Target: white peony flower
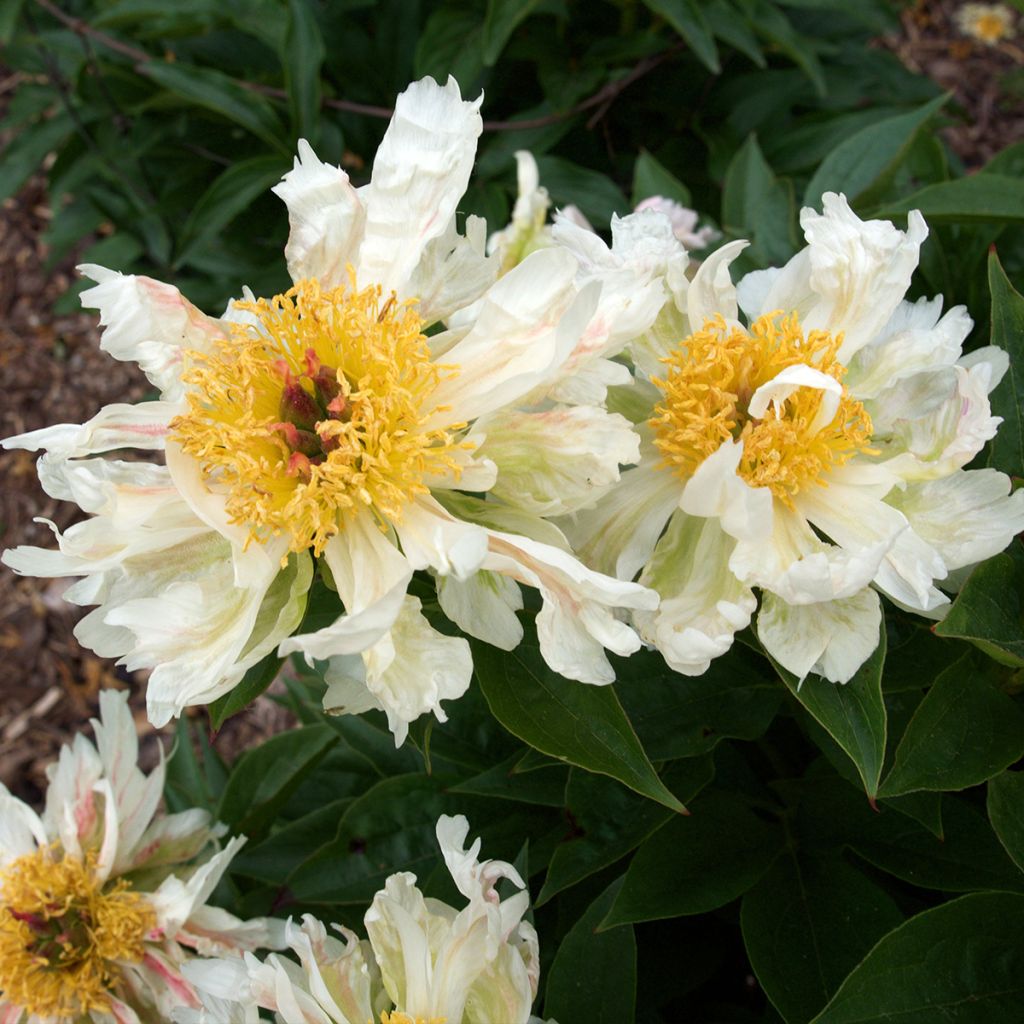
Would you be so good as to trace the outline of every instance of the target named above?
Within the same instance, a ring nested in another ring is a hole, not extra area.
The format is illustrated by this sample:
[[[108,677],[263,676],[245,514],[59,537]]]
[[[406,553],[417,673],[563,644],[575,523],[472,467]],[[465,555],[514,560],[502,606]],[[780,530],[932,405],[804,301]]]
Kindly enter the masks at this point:
[[[906,233],[883,221],[860,221],[842,196],[825,194],[823,214],[805,208],[800,218],[809,244],[783,268],[751,273],[733,288],[727,266],[746,243],[729,243],[706,260],[685,292],[686,333],[661,351],[660,372],[638,388],[649,404],[642,460],[596,509],[582,512],[565,527],[591,565],[657,589],[662,599],[659,610],[634,612],[633,621],[679,672],[698,675],[731,646],[735,633],[749,623],[762,594],[756,632],[770,655],[800,678],[815,671],[834,681],[847,682],[877,646],[881,613],[878,590],[901,606],[938,618],[949,600],[936,586],[952,571],[998,553],[1024,525],[1024,494],[1010,495],[1010,480],[1000,472],[962,468],[996,432],[987,397],[1006,367],[1006,354],[991,347],[960,355],[972,323],[961,306],[941,315],[941,300],[903,301],[927,230],[919,214],[911,212]]]
[[[462,815],[440,817],[435,831],[449,872],[468,905],[460,910],[422,895],[412,874],[402,872],[389,877],[364,917],[369,940],[360,941],[350,930],[335,925],[345,942],[329,937],[323,925],[306,915],[301,926],[289,925],[286,938],[299,963],[274,954],[265,959],[193,961],[185,971],[206,1005],[207,1017],[180,1016],[181,1021],[247,1020],[256,1006],[275,1011],[282,1024],[364,1024],[368,1021],[401,1024],[527,1024],[539,981],[538,942],[533,926],[522,919],[529,903],[524,881],[508,862],[478,860],[479,838],[467,851],[468,822]],[[501,900],[495,887],[503,878],[522,891]]]
[[[42,818],[0,785],[0,1021],[28,1024],[92,1021],[96,1024],[132,1024],[169,1017],[175,1007],[199,1007],[199,999],[181,969],[192,956],[226,956],[281,944],[280,928],[266,919],[243,921],[205,903],[244,839],[238,836],[218,851],[216,841],[225,830],[199,808],[166,816],[157,813],[165,778],[163,762],[147,777],[137,767],[137,737],[126,694],[107,690],[100,693],[101,721],[94,721],[96,746],[79,734],[48,772],[50,782]]]
[[[699,213],[675,201],[659,195],[646,198],[636,205],[636,211],[653,210],[664,214],[670,221],[675,237],[689,250],[702,250],[714,241],[721,237],[720,232],[709,226],[698,228]]]
[[[333,711],[383,708],[399,744],[414,719],[463,694],[472,676],[468,643],[436,632],[406,590],[414,570],[429,570],[443,580],[469,581],[500,548],[501,571],[518,580],[546,562],[561,568],[563,551],[537,543],[521,566],[487,526],[456,518],[445,506],[455,489],[482,493],[494,488],[498,469],[482,448],[486,441],[527,475],[532,434],[499,414],[561,372],[596,308],[597,286],[578,288],[575,259],[560,248],[534,252],[498,280],[497,260],[485,257],[482,221],[468,217],[465,237],[455,231],[455,213],[469,177],[481,124],[478,101],[464,102],[453,79],[444,88],[427,78],[401,94],[366,186],[356,191],[342,170],[321,163],[304,141],[294,167],[275,190],[288,205],[291,229],[285,255],[295,285],[283,296],[235,301],[221,320],[203,315],[170,286],[93,267],[82,269],[98,283],[82,297],[106,326],[101,345],[117,358],[136,360],[162,394],[159,401],[107,407],[85,425],[59,425],[6,440],[6,446],[46,450],[39,471],[49,494],[76,502],[95,517],[58,535],[59,552],[19,547],[3,557],[18,573],[86,577],[67,594],[76,603],[99,605],[78,627],[79,639],[101,654],[153,672],[148,695],[150,719],[160,725],[187,706],[209,702],[238,684],[246,670],[274,649],[327,661]],[[577,573],[547,599],[569,605],[653,607],[657,596],[636,585]],[[294,635],[304,611],[315,558],[345,604],[343,617],[314,633]],[[596,410],[576,425],[573,444],[603,416],[587,454],[610,446],[616,460],[636,457],[635,439],[627,421]],[[535,508],[578,508],[579,495],[554,504],[555,483],[567,474],[562,460],[538,461]],[[541,653],[571,677],[597,683],[590,664],[577,663],[550,634]],[[124,447],[165,451],[165,467],[98,457]],[[603,469],[597,479],[614,483],[618,473]]]
[[[962,3],[955,12],[955,20],[961,32],[988,46],[993,46],[1014,36],[1016,32],[1015,17],[1013,10],[1004,3]]]

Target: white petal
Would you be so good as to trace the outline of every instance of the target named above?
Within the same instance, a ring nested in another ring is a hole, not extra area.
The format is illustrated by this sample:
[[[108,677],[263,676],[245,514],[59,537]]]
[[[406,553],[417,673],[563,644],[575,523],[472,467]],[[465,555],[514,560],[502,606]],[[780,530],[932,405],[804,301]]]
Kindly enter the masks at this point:
[[[1012,493],[1009,477],[992,469],[958,471],[943,479],[908,484],[905,490],[893,492],[888,501],[906,515],[915,533],[938,551],[947,569],[951,570],[979,562],[1003,550],[1017,534],[1024,530],[1024,490]]]
[[[823,214],[806,207],[801,211],[801,222],[808,242],[810,265],[809,283],[818,299],[802,318],[804,330],[822,329],[845,336],[838,355],[841,362],[848,363],[859,349],[870,342],[882,330],[905,295],[918,262],[919,249],[929,231],[918,211],[910,211],[907,232],[898,231],[889,221],[862,221],[850,208],[844,196],[827,192],[822,198]]]
[[[158,401],[135,404],[113,404],[105,407],[85,424],[58,424],[5,439],[0,444],[7,449],[19,448],[34,451],[44,449],[66,458],[75,458],[123,448],[134,448],[142,450],[158,450],[164,447],[170,421],[182,411],[178,403]]]
[[[802,386],[822,391],[819,407],[814,419],[808,429],[813,435],[830,424],[835,417],[843,392],[843,385],[833,377],[804,364],[787,366],[773,378],[756,389],[748,404],[748,413],[757,420],[763,418],[771,405],[781,416],[785,401]]]
[[[656,468],[656,459],[648,458],[639,466],[624,472],[618,485],[605,495],[594,509],[582,511],[561,523],[581,559],[592,568],[624,580],[631,580],[650,557],[655,545],[672,513],[678,506],[683,484],[671,471]]]
[[[521,536],[490,531],[490,552],[484,566],[540,590],[543,604],[536,621],[541,654],[550,668],[567,678],[598,684],[614,682],[614,673],[602,648],[624,656],[638,649],[640,642],[634,631],[614,616],[616,608],[651,608],[657,604],[657,595],[638,584],[618,581],[589,570],[566,552]]]
[[[757,621],[758,636],[768,653],[783,666],[802,680],[812,671],[835,683],[847,683],[878,646],[881,611],[878,595],[869,587],[855,595],[840,600],[808,605],[792,606],[770,594],[764,595]]]
[[[487,550],[487,535],[481,527],[461,521],[450,514],[431,496],[419,496],[404,508],[402,520],[394,526],[405,556],[414,569],[430,568],[443,575],[452,574],[463,580],[480,568]]]
[[[735,321],[738,316],[736,290],[731,280],[729,269],[731,263],[750,243],[742,239],[725,244],[702,262],[687,292],[687,314],[691,331],[700,331],[706,320],[720,315],[728,321]]]
[[[481,570],[462,581],[452,575],[438,577],[436,583],[439,603],[446,616],[468,635],[487,642],[503,650],[513,650],[522,640],[523,628],[515,613],[523,607],[522,593],[514,580],[494,573]]]
[[[554,373],[573,349],[593,311],[597,296],[593,289],[578,293],[573,283],[575,262],[567,253],[554,249],[535,252],[501,279],[485,294],[472,329],[444,354],[444,363],[458,366],[457,374],[440,382],[432,397],[436,405],[450,407],[450,411],[436,417],[437,425],[468,421],[520,398]]]
[[[773,498],[769,488],[751,488],[736,472],[742,453],[742,444],[729,439],[701,463],[685,485],[679,504],[681,509],[690,515],[718,519],[722,527],[729,535],[738,539],[755,541],[767,539],[772,530]]]
[[[395,112],[376,155],[370,184],[362,194],[366,211],[366,225],[357,268],[359,281],[380,284],[386,294],[393,289],[403,297],[413,297],[405,288],[427,244],[446,230],[468,183],[482,124],[479,109],[482,98],[464,103],[453,77],[442,87],[428,77],[409,86],[397,99]]]
[[[731,647],[735,633],[748,625],[757,602],[750,588],[738,581],[728,568],[735,541],[724,532],[718,520],[695,518],[676,512],[639,581],[656,590],[662,598],[656,611],[634,613],[633,617],[645,641],[657,647],[670,667],[686,675],[698,675],[707,670],[712,659],[724,653]]]
[[[204,314],[184,298],[176,288],[144,276],[126,275],[94,265],[81,265],[77,269],[98,284],[81,293],[83,308],[100,310],[99,323],[105,328],[101,334],[100,347],[118,360],[136,362],[166,400],[175,401],[181,398],[184,388],[181,379],[183,353],[187,350],[209,351],[228,335],[219,321]]]
[[[502,411],[477,423],[487,436],[478,452],[496,462],[500,474],[492,490],[494,496],[508,504],[542,516],[567,514],[590,505],[619,480],[619,465],[639,462],[639,438],[626,418],[594,407],[581,406],[572,408],[558,407],[542,412]]]
[[[381,531],[370,512],[362,512],[346,523],[344,528],[326,544],[324,554],[339,594],[349,615],[359,614],[399,589],[403,594],[414,569],[398,549],[391,537]]]
[[[26,854],[33,853],[37,847],[46,846],[50,841],[41,819],[30,807],[12,795],[4,785],[0,784],[0,868],[4,867],[12,861]]]
[[[272,190],[287,204],[290,232],[285,252],[289,272],[294,282],[307,278],[318,279],[324,288],[333,288],[346,283],[346,264],[355,264],[364,221],[364,210],[344,170],[320,161],[307,141],[300,138],[293,167]]]

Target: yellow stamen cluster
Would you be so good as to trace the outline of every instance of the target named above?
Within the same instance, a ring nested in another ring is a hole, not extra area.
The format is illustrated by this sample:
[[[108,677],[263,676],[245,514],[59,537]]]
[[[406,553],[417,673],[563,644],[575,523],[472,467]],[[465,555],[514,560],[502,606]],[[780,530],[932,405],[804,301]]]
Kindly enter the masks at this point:
[[[733,438],[744,445],[737,473],[752,487],[766,487],[789,507],[796,493],[813,483],[826,485],[825,475],[858,452],[869,452],[872,425],[865,408],[844,389],[834,418],[819,430],[815,421],[824,395],[818,388],[799,387],[776,409],[774,402],[759,420],[749,416],[748,405],[755,391],[789,366],[806,365],[841,382],[847,369],[836,358],[843,339],[818,330],[805,335],[796,315],[769,314],[756,319],[748,330],[728,326],[721,317],[706,321],[702,329],[689,336],[664,362],[669,369],[665,377],[653,379],[664,395],[650,421],[663,462],[685,480],[725,441]]]
[[[235,303],[235,308],[253,315],[257,325],[234,324],[231,336],[209,353],[187,352],[188,411],[171,422],[172,439],[199,462],[210,487],[224,491],[230,522],[246,526],[255,541],[288,534],[293,552],[313,548],[317,555],[358,508],[370,508],[380,524],[400,522],[408,501],[428,490],[422,480],[431,474],[459,473],[455,453],[462,445],[454,437],[465,424],[429,425],[436,414],[446,410],[432,399],[439,382],[455,375],[457,367],[434,364],[414,304],[382,299],[379,286],[357,290],[352,269],[348,285],[324,291],[316,280],[304,280],[275,298]]]
[[[155,915],[149,903],[122,879],[103,887],[95,878],[94,858],[79,859],[63,856],[52,847],[44,847],[15,859],[0,875],[0,991],[5,1001],[43,1018],[72,1020],[91,1010],[107,1010],[110,1005],[108,993],[120,975],[120,963],[141,961],[144,955],[143,936],[155,926]]]
[[[435,1017],[425,1018],[421,1016],[413,1016],[400,1011],[381,1011],[380,1020],[380,1024],[446,1024],[446,1018],[440,1017]]]

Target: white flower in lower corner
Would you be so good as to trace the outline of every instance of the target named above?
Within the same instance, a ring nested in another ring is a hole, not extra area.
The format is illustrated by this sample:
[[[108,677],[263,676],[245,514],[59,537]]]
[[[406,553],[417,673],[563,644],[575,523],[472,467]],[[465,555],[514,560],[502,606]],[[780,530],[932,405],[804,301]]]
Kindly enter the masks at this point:
[[[206,1018],[183,1014],[176,1020],[208,1024],[245,1019],[255,1006],[274,1011],[282,1024],[452,1024],[527,1024],[540,977],[536,931],[522,918],[530,902],[522,879],[510,863],[478,860],[480,839],[466,850],[469,822],[462,816],[440,817],[435,831],[448,869],[467,905],[460,910],[422,895],[412,874],[401,872],[389,877],[364,917],[369,940],[361,940],[347,929],[335,926],[342,940],[329,936],[321,923],[306,915],[301,925],[288,924],[287,941],[298,962],[275,954],[264,959],[194,961],[185,970],[206,1004]],[[520,892],[502,899],[495,888],[505,878]]]
[[[42,818],[0,785],[0,1021],[22,1024],[59,1024],[88,1021],[98,1024],[134,1024],[168,1018],[176,1007],[199,1007],[195,990],[182,974],[182,967],[192,956],[226,956],[280,944],[280,927],[264,919],[243,921],[205,903],[244,839],[237,837],[218,850],[223,829],[198,808],[166,816],[158,813],[164,778],[163,762],[147,777],[137,767],[137,737],[125,693],[101,692],[101,721],[94,721],[96,746],[79,734],[50,769],[45,811]]]
[[[455,228],[456,211],[468,181],[481,128],[480,101],[464,102],[453,79],[443,87],[425,78],[399,96],[367,185],[357,191],[342,170],[322,163],[306,143],[276,192],[288,206],[291,231],[285,251],[294,286],[281,296],[234,301],[222,319],[205,316],[168,285],[95,267],[81,268],[98,283],[82,299],[100,312],[103,348],[116,358],[136,360],[162,394],[158,401],[106,407],[85,425],[62,424],[5,440],[5,446],[45,451],[38,470],[50,495],[76,503],[94,518],[58,534],[58,552],[26,547],[4,552],[4,562],[25,575],[85,577],[66,593],[70,601],[98,606],[76,629],[81,641],[103,655],[152,672],[148,693],[149,718],[159,726],[188,706],[207,703],[236,686],[246,671],[273,650],[328,661],[337,684],[333,711],[383,707],[399,743],[413,719],[430,711],[443,721],[442,701],[464,694],[472,674],[467,642],[435,631],[406,589],[415,570],[466,582],[484,567],[492,541],[483,527],[451,515],[442,502],[457,488],[480,494],[496,485],[497,466],[480,448],[485,442],[507,455],[502,433],[521,438],[521,425],[500,415],[560,371],[594,313],[599,287],[579,287],[574,257],[554,247],[533,253],[499,279],[497,261],[484,256],[483,221],[469,217],[464,237]],[[338,590],[345,614],[318,632],[297,635],[316,562]],[[635,457],[635,439],[627,422],[595,408],[581,430],[601,421],[591,449],[611,447],[613,459]],[[589,674],[550,636],[542,653],[580,679]],[[165,452],[165,466],[109,459],[109,453],[128,448]],[[537,506],[549,508],[561,465],[552,465],[537,490]],[[634,584],[611,588],[628,605],[657,599]],[[501,570],[516,579],[535,574],[504,559]],[[600,480],[617,480],[617,465],[593,472]]]
[[[883,221],[860,221],[841,196],[825,194],[823,214],[805,208],[801,218],[809,245],[781,269],[751,273],[733,288],[727,266],[746,243],[729,243],[704,262],[686,293],[689,333],[662,351],[659,374],[638,386],[649,407],[642,460],[598,506],[563,524],[588,564],[656,589],[663,599],[658,610],[634,612],[632,621],[677,671],[697,675],[731,646],[735,633],[750,622],[761,594],[756,633],[769,654],[800,678],[814,671],[833,681],[847,682],[878,645],[881,591],[904,608],[940,618],[950,599],[938,588],[949,573],[999,552],[1024,526],[1024,493],[1010,494],[1010,480],[992,469],[962,469],[996,432],[987,397],[1007,366],[1005,353],[990,347],[961,355],[971,322],[962,306],[942,314],[941,300],[903,301],[927,227],[914,211],[906,233]]]

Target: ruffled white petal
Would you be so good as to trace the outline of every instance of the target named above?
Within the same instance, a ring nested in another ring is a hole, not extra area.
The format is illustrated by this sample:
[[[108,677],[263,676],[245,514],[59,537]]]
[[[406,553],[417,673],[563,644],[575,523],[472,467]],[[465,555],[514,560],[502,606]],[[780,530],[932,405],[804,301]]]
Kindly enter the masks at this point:
[[[0,868],[4,867],[13,860],[35,851],[37,847],[47,845],[49,840],[43,822],[31,808],[9,792],[6,787],[0,784]]]
[[[404,508],[402,520],[394,526],[404,554],[411,566],[416,570],[429,568],[442,575],[452,574],[463,580],[480,568],[487,550],[487,537],[483,528],[462,521],[449,513],[430,495],[417,497]]]
[[[463,581],[451,575],[438,577],[436,582],[439,605],[446,616],[468,635],[487,642],[503,650],[513,650],[523,639],[523,627],[515,613],[524,607],[520,587],[514,580],[492,572],[480,570]]]
[[[386,294],[394,289],[402,298],[414,297],[406,287],[428,243],[447,230],[467,186],[482,125],[479,110],[482,97],[470,102],[463,101],[456,81],[451,77],[443,88],[428,77],[410,85],[396,100],[395,112],[376,155],[370,183],[360,194],[367,214],[357,270],[358,281],[379,283]]]
[[[878,594],[870,588],[844,599],[808,605],[791,605],[771,594],[764,596],[757,620],[758,637],[770,655],[784,667],[802,680],[812,671],[833,682],[847,683],[878,646],[881,611]]]
[[[134,448],[142,450],[158,450],[164,448],[170,421],[183,410],[178,403],[159,401],[136,404],[113,404],[105,407],[85,424],[58,424],[5,439],[0,443],[6,449],[46,450],[65,458],[78,458],[123,448]]]
[[[76,269],[97,284],[81,293],[83,308],[99,310],[99,321],[103,329],[99,346],[117,360],[136,362],[166,401],[178,401],[185,390],[181,380],[183,353],[189,349],[208,353],[216,342],[226,339],[226,332],[219,321],[204,314],[184,298],[176,288],[144,276],[126,275],[94,265],[82,265]]]
[[[300,139],[293,168],[273,190],[288,207],[290,232],[285,252],[289,272],[294,282],[309,278],[319,280],[324,288],[333,288],[346,283],[346,265],[356,263],[365,216],[362,204],[346,173],[338,167],[320,162],[306,139]],[[360,286],[370,282],[359,281]]]
[[[736,579],[729,569],[729,559],[736,543],[721,527],[719,520],[695,518],[676,512],[639,581],[662,596],[656,611],[634,612],[633,618],[644,640],[657,648],[671,668],[687,675],[699,675],[707,670],[712,660],[724,653],[731,647],[736,632],[748,626],[757,602],[751,589]]]

